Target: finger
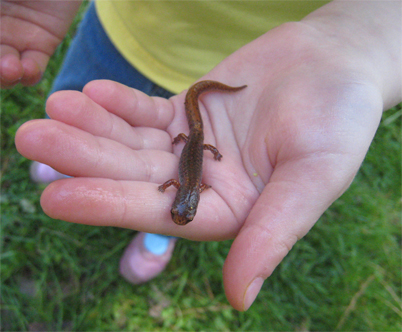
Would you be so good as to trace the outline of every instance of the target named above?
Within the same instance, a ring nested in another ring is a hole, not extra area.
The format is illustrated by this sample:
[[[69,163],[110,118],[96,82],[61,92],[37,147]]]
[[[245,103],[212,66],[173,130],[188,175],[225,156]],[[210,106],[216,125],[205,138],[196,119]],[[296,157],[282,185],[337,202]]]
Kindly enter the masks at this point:
[[[173,118],[174,112],[172,104],[163,98],[155,97],[150,97],[139,91],[113,81],[103,80],[89,82],[83,89],[83,93],[110,112],[120,117],[129,123],[130,125],[152,127],[160,129],[165,129],[169,125]]]
[[[23,75],[24,71],[19,56],[19,52],[13,48],[9,46],[5,45],[1,45],[0,48],[1,55],[0,64],[1,88],[10,88],[18,84]]]
[[[48,98],[46,106],[46,112],[51,118],[81,129],[95,136],[107,138],[123,144],[133,149],[157,149],[167,151],[172,151],[171,138],[167,133],[158,129],[139,127],[134,128],[121,118],[109,112],[86,95],[77,91],[61,91],[53,94]]]
[[[164,193],[158,192],[158,185],[144,182],[116,181],[108,179],[72,178],[53,182],[46,188],[41,197],[41,204],[45,213],[53,218],[78,223],[101,226],[113,226],[134,229],[140,231],[170,235],[201,241],[215,240],[222,240],[231,238],[238,232],[238,225],[231,211],[218,195],[211,189],[207,190],[202,195],[197,214],[193,221],[185,226],[176,225],[171,219],[170,210],[176,191],[168,190]]]
[[[23,52],[21,56],[21,63],[23,67],[24,71],[24,75],[21,79],[21,83],[25,86],[31,86],[37,84],[40,80],[47,66],[50,56],[42,52],[32,50],[28,50]]]
[[[177,169],[177,157],[170,153],[158,150],[134,150],[120,143],[101,137],[96,137],[84,131],[54,120],[33,120],[21,126],[16,135],[16,145],[19,152],[27,158],[49,165],[61,173],[72,176],[106,177],[114,179],[125,179],[146,181],[158,183],[162,183],[168,178],[174,176],[173,170]]]
[[[30,86],[39,82],[46,68],[49,58],[49,56],[41,52],[35,51],[24,51],[20,57],[19,52],[14,48],[7,45],[1,45],[0,50],[2,57],[0,60],[1,80],[1,88],[10,88],[19,83],[23,84],[25,86]]]
[[[303,160],[290,164],[286,164],[275,170],[268,184],[263,191],[250,213],[244,225],[233,243],[223,268],[225,292],[230,303],[239,311],[247,310],[257,295],[265,279],[270,276],[275,268],[287,254],[297,240],[304,236],[333,201],[340,196],[351,182],[360,164],[348,165],[343,165],[338,161],[342,159],[338,156],[328,156],[325,160]],[[334,172],[333,166],[339,166],[340,172]]]

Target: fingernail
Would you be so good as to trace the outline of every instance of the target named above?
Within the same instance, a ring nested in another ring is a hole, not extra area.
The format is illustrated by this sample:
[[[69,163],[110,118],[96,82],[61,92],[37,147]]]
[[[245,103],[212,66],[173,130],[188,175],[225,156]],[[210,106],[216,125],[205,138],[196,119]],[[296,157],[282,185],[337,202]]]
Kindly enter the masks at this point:
[[[257,277],[251,282],[246,291],[243,304],[244,311],[248,310],[250,306],[251,306],[258,294],[263,284],[264,280],[263,278],[259,277]]]

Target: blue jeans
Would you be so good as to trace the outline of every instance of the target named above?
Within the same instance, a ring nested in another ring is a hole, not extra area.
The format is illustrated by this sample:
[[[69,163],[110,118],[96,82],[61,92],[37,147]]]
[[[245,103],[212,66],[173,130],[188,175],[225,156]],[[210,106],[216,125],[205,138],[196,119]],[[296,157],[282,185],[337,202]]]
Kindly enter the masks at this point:
[[[151,96],[157,96],[167,98],[175,95],[154,83],[140,73],[130,64],[126,61],[110,41],[103,28],[97,16],[94,3],[92,2],[82,21],[66,55],[61,69],[53,84],[51,93],[61,90],[76,90],[81,91],[88,82],[99,79],[109,79],[139,90]],[[170,237],[154,234],[147,234],[144,243],[145,247],[154,254],[159,255],[163,254],[168,246]]]
[[[154,83],[137,71],[131,64],[127,62],[110,41],[103,28],[97,16],[94,2],[92,2],[80,25],[67,53],[60,72],[54,82],[51,93],[61,90],[76,90],[81,91],[85,84],[93,80],[102,79],[109,79],[139,90],[151,96],[156,96],[168,98],[174,95],[172,93]]]

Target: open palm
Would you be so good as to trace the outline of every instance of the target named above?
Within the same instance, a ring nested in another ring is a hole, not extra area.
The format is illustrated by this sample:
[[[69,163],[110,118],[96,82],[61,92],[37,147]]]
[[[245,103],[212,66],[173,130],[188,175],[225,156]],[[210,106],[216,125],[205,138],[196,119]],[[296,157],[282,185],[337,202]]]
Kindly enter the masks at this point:
[[[101,225],[110,225],[185,237],[195,240],[219,240],[232,238],[237,234],[247,215],[258,196],[258,191],[251,180],[242,162],[242,155],[228,110],[241,105],[242,93],[227,94],[213,92],[201,97],[200,104],[205,130],[205,141],[218,147],[223,156],[220,162],[214,160],[210,151],[204,154],[203,182],[213,186],[203,192],[197,215],[193,222],[184,227],[179,227],[171,221],[170,208],[176,191],[173,187],[162,194],[157,190],[160,184],[171,178],[177,178],[178,160],[183,144],[172,146],[172,138],[181,132],[188,133],[188,127],[184,110],[184,93],[167,100],[160,98],[151,98],[140,92],[111,81],[96,81],[87,85],[83,93],[72,91],[57,92],[48,100],[47,111],[53,120],[35,120],[24,125],[17,136],[17,145],[22,153],[29,158],[51,165],[57,170],[75,178],[56,182],[50,185],[43,194],[42,203],[46,212],[52,216],[64,220]],[[66,191],[72,190],[71,200],[65,197]],[[39,143],[42,149],[36,149]],[[84,190],[81,195],[78,188]]]

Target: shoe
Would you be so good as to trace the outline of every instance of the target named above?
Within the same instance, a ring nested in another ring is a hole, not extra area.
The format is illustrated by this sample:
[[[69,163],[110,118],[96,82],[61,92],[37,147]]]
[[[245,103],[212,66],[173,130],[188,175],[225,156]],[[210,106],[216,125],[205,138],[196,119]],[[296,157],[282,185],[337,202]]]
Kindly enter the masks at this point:
[[[134,238],[125,251],[120,261],[120,274],[128,281],[134,284],[139,284],[144,283],[154,278],[164,270],[171,258],[177,238],[156,234],[139,232]]]
[[[35,161],[31,164],[30,171],[30,175],[32,180],[37,183],[42,183],[47,184],[59,179],[68,178],[69,176],[63,174],[58,172],[49,166],[45,164]]]

